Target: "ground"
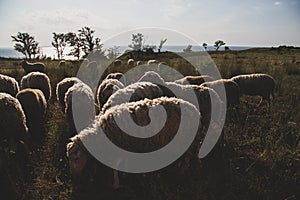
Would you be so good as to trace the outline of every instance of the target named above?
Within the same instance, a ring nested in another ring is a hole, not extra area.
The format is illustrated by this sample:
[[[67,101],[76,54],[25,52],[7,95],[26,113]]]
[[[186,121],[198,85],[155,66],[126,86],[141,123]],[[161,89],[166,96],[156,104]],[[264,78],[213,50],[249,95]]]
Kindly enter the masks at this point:
[[[59,61],[47,60],[42,60],[47,67],[46,72],[50,78],[52,87],[52,97],[48,105],[45,127],[45,139],[37,148],[30,150],[28,164],[31,171],[29,178],[21,179],[14,175],[14,170],[18,170],[18,166],[14,166],[13,161],[7,160],[6,166],[12,166],[9,171],[0,171],[6,179],[0,182],[1,187],[10,183],[18,199],[116,199],[120,198],[125,199],[299,199],[300,161],[300,58],[300,49],[290,48],[264,48],[239,51],[230,51],[208,52],[218,67],[223,78],[229,78],[234,75],[239,74],[259,72],[272,75],[276,81],[275,98],[269,111],[266,102],[257,108],[259,97],[242,96],[238,116],[229,116],[224,127],[225,144],[221,147],[216,149],[206,158],[198,162],[182,180],[173,180],[174,177],[164,177],[148,174],[144,175],[130,174],[125,178],[119,189],[108,188],[89,188],[80,193],[73,184],[69,172],[65,146],[69,137],[65,118],[55,97],[55,85],[65,77],[75,76],[81,62],[67,61],[65,66],[58,67]],[[20,59],[4,59],[0,60],[0,73],[15,77],[19,82],[24,73],[19,65]],[[151,55],[149,59],[156,58],[179,70],[185,75],[189,75],[193,73],[188,64],[170,54]],[[129,70],[125,68],[114,71]],[[194,56],[192,51],[189,56]]]

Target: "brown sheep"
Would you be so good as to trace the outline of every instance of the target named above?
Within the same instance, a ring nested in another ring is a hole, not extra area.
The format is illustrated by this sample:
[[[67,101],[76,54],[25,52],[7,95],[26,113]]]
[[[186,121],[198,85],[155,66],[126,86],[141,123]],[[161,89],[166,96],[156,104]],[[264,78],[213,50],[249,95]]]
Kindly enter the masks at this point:
[[[19,64],[23,67],[23,68],[26,74],[30,73],[31,72],[45,72],[45,65],[42,63],[30,63],[24,60]]]
[[[36,89],[40,89],[43,93],[47,101],[49,101],[51,97],[51,89],[50,80],[48,76],[44,73],[38,72],[32,72],[22,77],[21,82],[21,89],[30,88]]]
[[[11,141],[24,140],[27,136],[28,129],[26,123],[26,118],[24,112],[20,103],[16,98],[11,96],[10,94],[4,93],[0,93],[0,131],[1,129],[0,137],[0,141],[6,140]]]
[[[14,98],[16,95],[19,91],[19,85],[17,81],[13,78],[2,74],[0,74],[0,92],[4,92],[9,94],[13,96]]]
[[[68,77],[70,78],[65,78],[57,84],[56,89],[56,94],[57,100],[60,104],[63,112],[65,111],[65,100],[64,102],[65,95],[69,88],[73,86],[74,84],[82,82],[76,77]]]
[[[242,94],[254,96],[256,95],[261,96],[261,100],[260,102],[261,104],[262,100],[267,100],[270,105],[270,95],[272,95],[273,100],[274,98],[274,94],[275,82],[272,76],[265,74],[247,74],[245,75],[240,75],[232,77],[231,80],[235,82],[239,85],[241,95]]]
[[[29,135],[33,140],[37,142],[41,140],[45,135],[43,135],[43,128],[45,120],[45,115],[47,107],[47,103],[45,98],[41,90],[37,89],[34,89],[29,88],[22,90],[17,94],[17,98],[21,104],[25,114],[27,121],[27,126],[29,130]]]

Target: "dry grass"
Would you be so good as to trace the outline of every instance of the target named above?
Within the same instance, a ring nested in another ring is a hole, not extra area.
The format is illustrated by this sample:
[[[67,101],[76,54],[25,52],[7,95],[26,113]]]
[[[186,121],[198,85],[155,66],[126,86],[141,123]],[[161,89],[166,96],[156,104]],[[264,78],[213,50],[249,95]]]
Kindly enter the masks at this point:
[[[222,150],[217,149],[207,158],[199,162],[181,182],[173,181],[173,177],[160,177],[149,174],[145,176],[137,175],[129,175],[119,190],[97,188],[80,195],[74,190],[68,170],[67,160],[65,154],[65,145],[68,139],[68,129],[58,104],[53,96],[50,102],[45,126],[46,132],[46,138],[39,148],[30,153],[30,164],[33,171],[31,179],[22,181],[15,179],[16,186],[21,184],[25,187],[17,187],[16,192],[20,197],[28,199],[78,199],[87,198],[99,199],[99,197],[110,199],[120,198],[127,199],[255,199],[299,199],[300,161],[300,74],[300,49],[255,49],[246,51],[210,52],[211,56],[217,65],[223,77],[228,78],[237,74],[260,72],[272,75],[276,81],[276,98],[269,113],[266,105],[256,107],[259,101],[258,97],[243,97],[238,117],[230,117],[226,122],[224,129],[226,145]],[[66,66],[58,68],[59,61],[46,60],[47,72],[50,78],[53,91],[57,82],[68,76],[75,76],[80,63],[74,62],[67,62]],[[7,74],[19,80],[24,73],[18,64],[20,60],[6,59],[0,59],[0,73]],[[192,74],[185,62],[166,54],[165,56],[157,55],[157,58],[180,70],[186,75]]]

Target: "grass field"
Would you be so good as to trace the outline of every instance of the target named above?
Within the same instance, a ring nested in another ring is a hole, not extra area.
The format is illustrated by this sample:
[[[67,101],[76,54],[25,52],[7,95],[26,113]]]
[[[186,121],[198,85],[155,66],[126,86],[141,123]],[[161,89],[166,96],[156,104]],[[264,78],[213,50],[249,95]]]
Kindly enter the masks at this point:
[[[269,113],[266,103],[257,108],[260,98],[256,97],[242,96],[239,117],[227,120],[224,127],[226,145],[202,161],[187,175],[185,179],[176,184],[170,179],[165,180],[155,176],[129,175],[128,181],[122,184],[122,187],[116,190],[94,186],[90,191],[80,193],[74,189],[69,172],[67,159],[65,153],[65,146],[69,137],[67,124],[64,116],[55,97],[55,85],[65,77],[75,76],[81,62],[67,61],[65,66],[59,67],[59,61],[43,60],[47,67],[46,72],[50,78],[52,87],[52,98],[49,102],[45,126],[46,138],[39,148],[32,150],[29,156],[29,166],[32,172],[29,179],[21,180],[13,175],[18,166],[11,167],[5,174],[15,187],[14,194],[19,199],[144,199],[300,199],[300,194],[300,93],[300,49],[294,48],[263,48],[241,51],[230,51],[208,52],[216,64],[223,78],[229,78],[234,75],[239,74],[260,72],[272,75],[276,82],[275,97]],[[12,59],[0,59],[0,73],[14,77],[19,81],[24,74],[23,70],[19,65],[20,60]],[[161,60],[158,54],[151,57],[163,61],[186,75],[193,73],[189,68],[188,64],[166,54]],[[9,160],[7,166],[12,165]],[[0,184],[6,184],[2,180]]]

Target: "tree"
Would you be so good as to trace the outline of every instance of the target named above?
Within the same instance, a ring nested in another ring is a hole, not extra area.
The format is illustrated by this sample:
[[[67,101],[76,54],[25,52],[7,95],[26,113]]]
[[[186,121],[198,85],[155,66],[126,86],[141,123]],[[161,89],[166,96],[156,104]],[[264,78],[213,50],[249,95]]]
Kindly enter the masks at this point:
[[[191,48],[192,50],[192,45],[188,45],[184,50],[183,48],[183,52],[191,52],[192,51]]]
[[[148,45],[144,45],[143,47],[143,51],[147,52],[148,53],[154,53],[155,48],[156,50],[156,45],[146,44]]]
[[[100,51],[102,50],[103,44],[100,43],[100,38],[94,38],[94,34],[95,30],[93,30],[89,27],[84,27],[81,29],[77,31],[79,32],[78,36],[81,41],[82,45],[82,49],[86,57],[86,55],[87,55],[95,49],[99,50]]]
[[[57,56],[60,61],[63,57],[63,53],[65,48],[67,44],[66,37],[66,35],[62,33],[54,33],[53,31],[53,39],[52,43],[51,43],[54,48],[55,48],[57,55]]]
[[[207,49],[207,45],[208,47],[207,43],[203,43],[202,46],[203,46],[206,51]]]
[[[15,50],[22,53],[25,57],[27,59],[31,59],[32,57],[32,55],[34,59],[36,55],[39,54],[39,46],[38,48],[39,43],[36,41],[35,41],[34,37],[28,34],[29,33],[24,33],[18,32],[16,36],[10,36],[12,37],[12,41],[17,43],[14,46]]]
[[[217,40],[217,42],[216,40],[214,46],[216,49],[217,52],[218,50],[221,46],[227,44],[221,40]]]
[[[161,39],[158,49],[159,54],[160,53],[163,45],[164,45],[165,42],[166,44],[167,38],[164,39]]]
[[[81,41],[77,35],[78,34],[70,32],[65,35],[65,36],[67,44],[69,44],[70,47],[72,47],[69,54],[67,54],[75,57],[79,60],[81,56],[81,49],[83,45]]]
[[[138,33],[136,34],[132,34],[132,43],[129,45],[127,46],[133,49],[135,51],[142,51],[145,40],[144,42],[144,35],[142,33]]]
[[[114,46],[112,47],[107,49],[106,52],[107,50],[107,55],[106,55],[108,59],[116,59],[120,54],[119,50],[120,46]]]

